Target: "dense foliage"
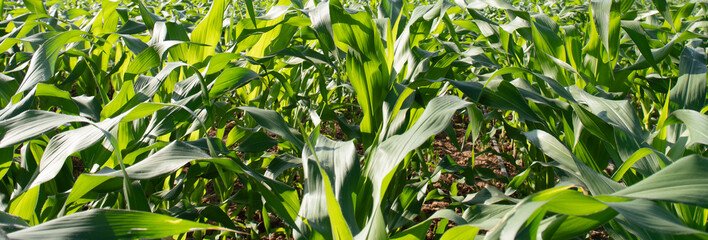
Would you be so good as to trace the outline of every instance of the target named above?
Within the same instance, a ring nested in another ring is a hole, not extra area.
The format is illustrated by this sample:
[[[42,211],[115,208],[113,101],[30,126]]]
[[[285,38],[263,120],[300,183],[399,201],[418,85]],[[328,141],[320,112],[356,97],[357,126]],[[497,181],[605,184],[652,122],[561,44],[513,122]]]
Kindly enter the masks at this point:
[[[708,37],[708,5],[705,1],[625,0],[562,1],[446,0],[421,1],[379,0],[351,2],[309,0],[245,1],[212,0],[184,1],[4,0],[0,2],[0,215],[0,237],[13,239],[62,238],[255,238],[283,236],[299,239],[474,239],[563,239],[604,235],[617,239],[708,239],[708,121],[706,99],[706,48]],[[475,164],[475,158],[491,155],[485,164]],[[442,142],[454,146],[438,152]]]

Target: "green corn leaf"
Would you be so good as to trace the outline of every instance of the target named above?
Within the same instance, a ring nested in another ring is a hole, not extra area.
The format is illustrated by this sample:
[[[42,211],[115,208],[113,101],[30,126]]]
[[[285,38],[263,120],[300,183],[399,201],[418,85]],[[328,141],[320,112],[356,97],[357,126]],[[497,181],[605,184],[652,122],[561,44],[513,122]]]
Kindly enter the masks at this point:
[[[392,84],[389,78],[390,74],[385,56],[385,52],[378,30],[370,16],[364,12],[359,12],[355,14],[350,14],[345,11],[338,0],[330,1],[330,13],[333,31],[337,46],[347,52],[346,68],[349,80],[356,93],[357,100],[362,109],[364,116],[360,126],[365,147],[371,145],[374,137],[382,122],[381,106]]]
[[[612,180],[617,181],[619,182],[632,165],[637,162],[637,161],[650,154],[653,153],[652,149],[646,148],[641,148],[631,155],[628,159],[624,161],[620,167],[615,172],[612,177]]]
[[[247,106],[239,107],[239,109],[243,110],[255,119],[261,126],[267,130],[284,138],[294,145],[298,149],[302,149],[305,145],[303,138],[300,133],[296,130],[290,127],[285,121],[277,112],[270,110],[265,110]]]
[[[704,107],[706,96],[706,70],[707,72],[705,50],[686,47],[681,54],[679,68],[679,76],[678,81],[669,93],[670,97],[670,101],[669,106],[671,111],[678,109],[690,109],[698,111]]]
[[[317,161],[311,158],[303,159],[303,165],[305,176],[305,191],[300,209],[299,215],[305,218],[311,229],[326,237],[330,238],[340,229],[346,237],[346,232],[350,231],[349,235],[358,233],[358,227],[355,221],[354,206],[352,194],[356,192],[356,185],[359,179],[360,171],[353,142],[344,142],[334,141],[320,135],[314,147]],[[307,229],[303,222],[297,221],[301,229]],[[334,206],[335,210],[330,208],[334,205],[331,200],[335,200],[339,207]],[[330,184],[325,184],[325,176],[327,179]],[[303,156],[310,155],[308,150]],[[330,192],[335,199],[329,196]],[[310,235],[304,231],[305,236]]]
[[[141,76],[132,84],[125,84],[117,96],[116,96],[105,106],[101,112],[101,117],[115,117],[122,113],[133,111],[129,110],[141,104],[144,104],[155,95],[168,77],[173,71],[181,67],[190,67],[186,64],[181,62],[171,62],[166,64],[158,74],[154,77]]]
[[[244,141],[238,145],[237,151],[244,152],[261,152],[265,151],[278,144],[278,141],[264,133],[259,131],[247,137]]]
[[[383,177],[389,174],[392,169],[401,161],[406,154],[420,145],[429,137],[443,130],[448,125],[453,113],[459,109],[470,104],[456,97],[448,96],[443,96],[432,99],[423,113],[413,126],[403,134],[393,136],[381,143],[371,158],[372,161],[365,171],[365,175],[371,178],[374,182],[383,181]],[[387,184],[381,185],[381,192],[374,192],[374,196],[381,196],[387,187]]]
[[[448,230],[442,235],[441,240],[465,239],[473,240],[479,231],[479,228],[472,226],[466,225],[462,225],[464,226],[460,226],[454,227]]]
[[[671,50],[678,38],[676,35],[672,40],[662,47],[661,48],[652,50],[652,57],[657,63],[663,60],[668,57]],[[642,54],[633,65],[624,68],[617,72],[636,70],[639,69],[647,68],[652,66],[650,62]]]
[[[74,115],[79,115],[79,110],[77,104],[73,100],[70,93],[62,90],[53,85],[39,83],[37,86],[37,90],[35,94],[36,97],[42,97],[44,101],[40,101],[40,103],[45,102],[45,104],[58,107],[61,109],[62,113]]]
[[[217,54],[216,54],[210,58],[209,63],[206,68],[206,74],[204,75],[210,75],[218,72],[228,67],[232,61],[242,58],[237,54],[231,53],[219,53]]]
[[[149,156],[141,161],[125,169],[131,179],[150,179],[165,174],[173,172],[183,166],[187,163],[195,160],[204,159],[204,160],[213,158],[198,148],[180,141],[174,141],[154,154]],[[109,173],[105,173],[91,174],[97,176],[124,177],[122,171],[113,171]]]
[[[619,213],[608,207],[606,210],[594,214],[583,216],[564,216],[556,219],[548,218],[545,220],[551,220],[550,226],[543,231],[543,235],[544,239],[567,239],[584,235],[590,230],[595,229],[615,217]]]
[[[539,63],[545,74],[554,78],[564,85],[568,85],[570,84],[566,79],[565,74],[555,65],[551,58],[560,59],[560,62],[563,62],[566,54],[562,39],[557,35],[558,28],[557,24],[544,15],[535,17],[535,21],[531,25],[533,41],[539,51],[536,55]]]
[[[530,73],[546,82],[558,95],[572,102],[575,102],[575,100],[568,90],[566,89],[557,81],[547,76],[542,75],[531,71],[525,68],[512,67],[508,67],[496,71],[492,77],[497,76],[522,72]]]
[[[75,116],[61,114],[52,112],[36,110],[28,110],[12,118],[0,122],[0,131],[3,135],[0,135],[0,148],[3,148],[19,144],[42,135],[69,122],[81,122],[88,121],[86,118]]]
[[[89,239],[94,239],[98,238],[107,239],[141,238],[161,238],[201,229],[226,230],[215,226],[189,221],[153,213],[121,210],[95,209],[63,217],[38,225],[8,234],[8,237],[15,239],[33,239],[50,236],[54,238]]]
[[[277,5],[275,6],[264,16],[259,17],[263,23],[259,23],[259,27],[264,24],[268,30],[254,37],[258,37],[251,47],[247,52],[247,56],[258,57],[264,57],[275,53],[290,46],[291,39],[297,31],[297,26],[310,24],[308,19],[286,14],[290,8],[290,1],[279,1]]]
[[[214,55],[214,50],[217,44],[221,41],[222,25],[225,8],[227,4],[227,0],[217,0],[212,3],[208,13],[207,14],[191,33],[191,41],[195,43],[207,45],[206,46],[196,45],[190,45],[189,50],[188,63],[191,65],[204,61],[208,56]]]
[[[97,98],[92,96],[81,95],[83,96],[70,97],[78,108],[80,116],[85,117],[93,121],[100,121],[100,114],[102,107]]]
[[[317,37],[324,51],[333,53],[335,57],[339,55],[335,45],[334,40],[332,29],[332,23],[331,18],[329,12],[329,2],[320,2],[312,11],[310,14],[310,19],[312,23],[312,28],[318,33]]]
[[[708,176],[708,159],[704,157],[696,155],[691,155],[680,159],[665,168],[643,180],[633,185],[612,194],[612,195],[630,198],[636,198],[656,200],[662,200],[683,203],[696,206],[704,207],[708,207],[708,201],[705,197],[708,192],[708,188],[706,188]],[[675,176],[681,176],[680,178]]]
[[[33,88],[39,83],[47,80],[52,77],[55,72],[56,62],[61,51],[66,44],[78,41],[84,40],[83,35],[89,35],[85,32],[77,30],[70,30],[72,31],[63,32],[47,40],[33,55],[27,72],[17,92],[24,92]]]
[[[607,206],[591,197],[584,195],[581,192],[569,190],[558,194],[547,200],[547,203],[543,206],[546,210],[567,215],[584,216],[594,214],[605,210]],[[535,202],[545,198],[543,195],[538,195],[533,198]]]
[[[144,22],[148,29],[152,31],[156,22],[164,20],[147,9],[147,8],[141,0],[132,0],[132,2],[137,4],[138,5],[140,14]]]
[[[29,224],[20,217],[13,215],[7,213],[3,211],[4,212],[0,212],[0,229],[2,229],[5,233],[10,232],[11,232],[25,228],[30,227]]]
[[[247,10],[249,17],[255,26],[256,25],[257,25],[256,21],[256,17],[254,9],[253,1],[251,0],[247,0],[245,1],[247,9]]]
[[[605,213],[608,206],[602,202],[574,190],[567,189],[573,186],[562,186],[555,188],[544,190],[526,198],[514,207],[491,232],[487,234],[487,237],[499,237],[502,239],[514,239],[522,236],[520,231],[524,225],[527,225],[532,218],[548,211],[561,213],[572,216],[584,216],[592,218],[598,216],[605,217]],[[587,226],[582,226],[580,232],[585,232],[592,229]],[[609,218],[615,215],[610,213]]]
[[[104,190],[109,189],[114,191],[120,189],[122,184],[121,180],[117,178],[102,176],[97,176],[85,174],[81,174],[78,178],[73,186],[71,191],[65,203],[65,207],[77,201],[88,193],[96,189]],[[98,173],[102,172],[100,169]]]
[[[0,121],[2,121],[16,116],[20,114],[25,111],[29,110],[35,99],[36,88],[34,88],[25,94],[19,94],[14,96],[23,97],[15,102],[11,102],[6,106],[2,109],[0,109]]]
[[[40,188],[36,188],[26,191],[25,193],[18,196],[8,205],[7,213],[14,215],[26,220],[31,224],[37,224],[39,220],[37,215],[36,210],[38,203],[41,190]]]
[[[576,172],[578,168],[573,160],[575,157],[563,144],[550,134],[544,131],[540,130],[533,130],[525,133],[526,138],[533,144],[540,149],[543,150],[544,154],[548,156],[557,161],[566,167]]]
[[[252,80],[261,77],[256,73],[249,69],[235,67],[237,68],[231,68],[224,70],[214,82],[210,89],[209,94],[210,98],[216,98],[220,96],[228,91],[239,88],[243,86]]]
[[[472,100],[481,104],[486,105],[503,110],[512,110],[519,114],[519,116],[525,120],[541,122],[541,120],[529,106],[527,102],[513,85],[507,82],[500,80],[490,80],[486,82],[469,82],[449,81],[452,85],[459,89]]]
[[[584,129],[586,129],[594,135],[608,143],[614,142],[614,132],[612,126],[605,121],[601,119],[584,108],[578,105],[573,103],[571,106],[579,120],[580,120]]]
[[[677,217],[673,215],[661,205],[652,201],[640,199],[629,201],[602,201],[615,210],[625,218],[629,220],[633,224],[635,224],[648,231],[669,234],[678,234],[682,235],[687,234],[694,234],[707,235],[707,233],[687,227]]]
[[[110,118],[98,123],[94,123],[86,118],[41,111],[28,111],[10,120],[0,122],[0,127],[6,128],[12,135],[6,141],[4,134],[0,140],[0,144],[11,146],[41,135],[52,129],[69,122],[76,122],[89,123],[90,125],[60,133],[51,138],[39,164],[39,173],[33,180],[27,189],[32,188],[40,184],[53,179],[63,166],[65,161],[71,154],[86,149],[100,141],[105,137],[106,132],[118,124],[130,111],[127,112],[114,118]],[[31,120],[31,124],[19,124],[19,121],[23,121],[28,119]],[[146,106],[152,110],[157,109]]]
[[[118,20],[119,17],[116,11],[116,8],[120,2],[119,1],[103,0],[101,2],[101,10],[92,20],[93,24],[90,32],[95,35],[109,34],[114,32],[117,30]]]
[[[601,119],[625,132],[639,141],[643,140],[641,124],[637,115],[629,101],[621,100],[610,100],[590,95],[576,87],[570,87],[570,92],[579,103],[587,104],[591,112]]]
[[[547,201],[542,200],[534,201],[530,198],[534,196],[530,196],[518,204],[502,218],[499,224],[489,231],[485,238],[504,239],[516,239],[519,232],[529,219],[531,219],[540,214],[544,214],[545,213],[542,208]],[[567,186],[544,190],[535,195],[553,195],[570,187],[568,186]]]
[[[671,15],[669,6],[666,1],[667,0],[652,0],[656,9],[657,9],[664,18],[664,19],[672,28],[676,28],[673,24],[672,15]]]
[[[655,69],[653,70],[659,71],[659,69],[656,61],[649,45],[649,40],[645,31],[641,26],[639,22],[633,21],[622,21],[622,27],[632,40],[637,47],[640,52],[642,57]]]
[[[28,188],[33,188],[45,182],[52,180],[61,169],[66,159],[72,154],[86,149],[102,140],[105,136],[106,131],[117,125],[121,120],[119,116],[118,118],[110,118],[98,123],[95,125],[89,125],[76,129],[63,132],[51,138],[41,159],[39,165],[39,172],[37,176]]]
[[[394,169],[400,164],[406,154],[421,145],[430,137],[444,130],[449,123],[454,112],[461,108],[468,106],[469,103],[453,96],[443,96],[437,97],[430,101],[422,114],[409,130],[400,135],[395,135],[387,139],[378,146],[370,157],[368,163],[364,168],[363,174],[365,182],[369,182],[373,187],[373,200],[372,219],[368,221],[365,227],[356,237],[370,238],[375,236],[379,237],[385,231],[385,227],[376,221],[383,221],[383,219],[376,219],[381,217],[381,213],[379,207],[382,198],[389,186],[391,180],[388,176],[392,174]]]
[[[23,0],[24,3],[28,10],[33,13],[38,14],[45,14],[47,13],[45,8],[44,1],[40,0]]]
[[[149,47],[135,57],[134,61],[131,61],[126,72],[128,74],[136,75],[144,72],[160,65],[161,61],[161,58],[157,51],[154,47]]]
[[[708,116],[699,112],[691,110],[677,110],[671,113],[665,123],[666,125],[682,122],[687,126],[689,133],[689,142],[686,142],[688,146],[698,143],[708,145],[708,133],[706,133],[705,128],[706,124],[708,124]]]
[[[619,48],[620,13],[619,12],[621,4],[611,0],[593,0],[591,3],[593,16],[599,35],[604,46],[611,59],[614,59]]]
[[[543,151],[543,153],[560,163],[562,169],[577,177],[582,183],[586,185],[593,194],[608,194],[614,192],[623,188],[623,186],[596,172],[576,158],[562,143],[549,133],[539,130],[533,130],[524,133],[525,136],[530,143]]]
[[[420,239],[425,238],[429,228],[431,224],[434,219],[444,219],[449,220],[455,223],[455,224],[462,225],[460,229],[454,230],[446,239],[445,235],[451,230],[448,230],[442,237],[447,240],[450,236],[453,240],[455,236],[463,232],[469,233],[465,236],[465,239],[469,239],[469,234],[473,231],[475,236],[479,229],[475,227],[463,224],[467,224],[466,220],[458,215],[453,211],[449,209],[444,209],[435,212],[427,219],[403,231],[398,233],[391,237],[392,240],[409,240]]]

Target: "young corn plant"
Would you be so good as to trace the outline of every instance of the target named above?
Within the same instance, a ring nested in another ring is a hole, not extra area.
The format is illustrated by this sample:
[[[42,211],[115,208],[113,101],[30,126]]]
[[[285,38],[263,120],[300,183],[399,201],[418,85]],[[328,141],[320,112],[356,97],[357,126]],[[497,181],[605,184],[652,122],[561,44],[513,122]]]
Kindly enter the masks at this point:
[[[566,239],[604,236],[616,239],[708,239],[708,149],[706,91],[707,3],[699,1],[628,0],[558,1],[480,0],[432,1],[251,1],[210,0],[206,1],[75,1],[0,1],[0,235],[8,239],[61,238],[143,238],[214,239],[283,237],[301,239]],[[445,137],[456,147],[439,153]],[[487,154],[495,155],[496,162],[483,158]]]

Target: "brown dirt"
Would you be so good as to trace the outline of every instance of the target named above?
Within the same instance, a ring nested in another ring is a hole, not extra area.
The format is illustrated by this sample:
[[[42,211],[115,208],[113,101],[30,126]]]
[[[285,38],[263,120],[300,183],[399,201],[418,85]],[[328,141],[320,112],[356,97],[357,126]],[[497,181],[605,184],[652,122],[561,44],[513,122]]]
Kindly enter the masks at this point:
[[[202,198],[202,203],[204,203],[213,205],[217,205],[221,202],[218,195],[215,191],[214,186],[214,182],[213,180],[208,182],[207,183],[205,187],[205,194]]]
[[[431,221],[431,225],[429,227],[428,231],[426,235],[426,240],[432,240],[436,239],[436,236],[435,232],[439,227],[440,220],[438,219],[434,219],[436,220]],[[448,224],[444,227],[447,229],[449,229],[456,226],[455,222],[449,221],[448,220]],[[437,237],[441,237],[439,236],[437,236]]]
[[[464,116],[456,115],[453,119],[453,125],[456,132],[456,137],[462,149],[457,149],[455,145],[444,131],[435,136],[435,140],[432,146],[436,155],[440,158],[449,157],[460,166],[470,166],[469,162],[474,153],[478,153],[482,152],[482,143],[478,141],[474,143],[469,141],[462,143],[469,120]],[[485,154],[475,154],[473,166],[474,167],[491,169],[498,178],[504,177],[499,162],[501,160],[507,172],[509,179],[519,173],[515,166],[502,158],[490,153]],[[459,195],[464,195],[478,191],[488,184],[496,187],[503,191],[505,187],[505,183],[493,180],[489,181],[475,178],[475,186],[470,186],[464,183],[458,183],[458,191]],[[506,138],[500,150],[500,152],[511,155],[513,148],[508,142]],[[441,176],[441,180],[448,186],[458,180],[458,177],[446,175]]]
[[[223,141],[225,145],[228,137],[228,135],[233,128],[237,125],[235,121],[229,121],[225,126],[224,137],[223,135],[222,141]]]
[[[235,121],[228,121],[224,127],[225,130],[222,139],[221,139],[223,144],[226,145],[227,140],[229,132],[237,125]],[[208,136],[213,138],[216,137],[217,133],[217,129],[214,127],[212,127],[208,129],[208,133],[207,134]],[[217,123],[213,124],[216,125],[216,124]]]
[[[334,140],[345,141],[351,140],[347,136],[343,131],[339,123],[335,121],[329,121],[325,122],[322,122],[320,126],[320,134],[328,137]],[[365,154],[365,150],[363,148],[363,144],[360,142],[355,142],[356,152],[358,156],[362,156]],[[330,126],[334,126],[333,128]],[[349,121],[351,120],[346,120]]]
[[[492,146],[485,146],[480,142],[460,142],[462,149],[457,149],[445,132],[443,132],[435,136],[432,146],[434,158],[428,160],[436,162],[440,159],[448,156],[457,164],[463,166],[472,166],[476,168],[486,168],[492,170],[498,178],[504,177],[499,161],[505,166],[509,179],[519,172],[513,164],[491,153],[478,154]],[[474,185],[468,185],[457,176],[452,174],[443,174],[430,190],[440,189],[449,194],[451,184],[457,184],[458,194],[462,196],[479,191],[487,185],[493,185],[503,191],[506,183],[496,180],[484,180],[478,177],[474,179]],[[265,229],[260,209],[255,211],[251,220],[245,215],[249,212],[241,204],[229,203],[227,211],[228,215],[233,217],[234,221],[243,224],[250,222],[256,223],[259,232],[264,233]],[[442,200],[428,201],[423,204],[420,215],[416,220],[421,221],[427,218],[437,211],[449,208],[451,199],[447,198]],[[337,122],[323,122],[320,129],[321,134],[337,140],[348,140]],[[458,141],[463,140],[468,121],[466,116],[457,115],[453,119],[454,127]],[[219,204],[218,196],[214,193],[213,184],[211,180],[207,185],[207,192],[204,198],[204,203],[213,204]],[[513,156],[513,146],[509,145],[509,140],[502,137],[499,141],[500,152]],[[271,222],[271,231],[280,228],[288,228],[282,220],[270,213],[268,215]],[[438,227],[439,220],[433,220],[426,237],[430,239],[436,238],[435,232]],[[281,233],[271,233],[259,239],[292,239],[291,237]],[[237,124],[233,122],[228,122],[223,140],[225,141],[229,131]],[[356,145],[358,156],[364,156],[364,150],[360,142]],[[590,236],[605,236],[607,232],[601,231],[593,231]],[[267,151],[273,153],[279,153],[278,145]],[[244,188],[238,180],[236,190]],[[458,207],[454,209],[458,214],[462,214],[462,209]],[[454,223],[449,223],[444,227],[449,228],[454,226]],[[301,181],[298,175],[291,181]],[[210,135],[215,135],[215,130],[210,130]],[[270,137],[278,138],[274,134],[268,133]],[[607,238],[593,238],[591,239],[607,239]],[[428,170],[433,171],[434,167]]]
[[[72,171],[72,175],[75,181],[85,170],[85,168],[81,159],[73,156],[69,157],[71,158],[73,168]]]
[[[590,234],[590,239],[595,240],[603,240],[610,239],[609,235],[605,229],[603,228],[605,227],[600,226],[600,227],[592,231],[590,231],[589,236]]]
[[[274,154],[277,154],[279,151],[279,144],[275,144],[274,146],[270,148],[265,151],[266,152]],[[267,131],[265,131],[266,135],[267,135],[272,138],[276,140],[278,140],[278,136],[277,135]]]
[[[259,239],[264,240],[279,240],[294,239],[291,237],[289,237],[282,233],[272,233],[267,236],[264,236]]]
[[[337,122],[333,121],[328,121],[326,122],[322,122],[320,125],[320,134],[331,138],[331,139],[343,141],[349,140],[346,137],[346,135],[341,128]]]
[[[449,137],[446,132],[442,132],[436,135],[432,144],[435,156],[439,159],[444,158],[449,156],[454,162],[461,166],[471,166],[477,168],[486,168],[492,170],[498,178],[504,177],[499,161],[503,164],[509,178],[515,176],[518,172],[517,167],[502,158],[491,153],[479,154],[483,150],[492,146],[488,146],[484,147],[482,143],[478,141],[473,143],[472,141],[462,142],[469,121],[466,116],[456,115],[453,119],[453,124],[458,142],[462,149],[458,149]],[[449,187],[453,184],[457,184],[458,191],[457,195],[462,196],[479,191],[487,185],[492,185],[504,191],[506,183],[495,180],[484,180],[478,177],[474,179],[475,185],[469,185],[462,181],[456,176],[452,174],[443,174],[438,182],[434,183],[432,188],[428,191],[439,189],[449,194]],[[436,211],[449,207],[449,199],[445,199],[441,201],[429,201],[423,204],[422,211],[426,218],[430,216]],[[510,145],[508,139],[503,139],[499,151],[513,156],[513,146]],[[431,225],[425,239],[435,239],[435,232],[438,227],[439,220],[434,220]],[[456,224],[450,222],[447,226],[448,229]],[[462,212],[460,208],[453,209],[460,214]],[[428,170],[434,171],[434,166]],[[474,157],[473,163],[469,162]]]

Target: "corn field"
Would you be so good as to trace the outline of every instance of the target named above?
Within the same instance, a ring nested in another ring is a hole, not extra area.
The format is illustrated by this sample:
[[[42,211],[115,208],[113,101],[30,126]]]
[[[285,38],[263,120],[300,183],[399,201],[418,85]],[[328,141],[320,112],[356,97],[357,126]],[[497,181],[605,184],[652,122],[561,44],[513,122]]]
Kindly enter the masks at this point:
[[[708,239],[708,114],[707,93],[708,1],[624,0],[373,0],[369,1],[315,0],[0,0],[0,239],[538,239]]]

